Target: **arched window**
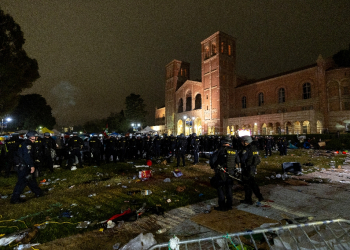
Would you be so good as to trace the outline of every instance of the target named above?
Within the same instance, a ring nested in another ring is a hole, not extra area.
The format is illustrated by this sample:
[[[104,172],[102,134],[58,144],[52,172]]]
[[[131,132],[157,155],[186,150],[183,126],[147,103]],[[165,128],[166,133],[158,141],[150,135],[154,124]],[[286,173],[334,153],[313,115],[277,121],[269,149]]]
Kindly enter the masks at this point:
[[[303,85],[303,99],[310,99],[311,97],[311,87],[310,83],[306,83],[304,84]]]
[[[262,106],[264,103],[264,95],[262,92],[258,94],[260,95],[258,96],[259,100],[259,106]]]
[[[195,98],[195,109],[201,109],[201,105],[202,103],[201,98],[201,94],[197,94]]]
[[[231,56],[232,54],[232,49],[231,45],[228,45],[228,55]]]
[[[186,111],[191,111],[192,109],[192,97],[190,96],[188,97],[186,97]]]
[[[244,97],[246,96],[242,97],[242,109],[245,109],[246,107],[246,97]]]
[[[280,88],[278,92],[278,102],[280,103],[284,103],[285,101],[285,90],[284,88]]]
[[[179,101],[178,108],[178,113],[184,112],[183,111],[183,100],[182,97]]]

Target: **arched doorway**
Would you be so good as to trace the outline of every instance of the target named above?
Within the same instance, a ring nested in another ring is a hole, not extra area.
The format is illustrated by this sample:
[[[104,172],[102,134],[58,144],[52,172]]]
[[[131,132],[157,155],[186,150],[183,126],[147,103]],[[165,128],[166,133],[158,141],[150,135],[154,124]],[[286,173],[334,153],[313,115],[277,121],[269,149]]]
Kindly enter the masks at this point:
[[[202,135],[202,131],[201,118],[199,118],[197,117],[194,121],[194,133],[196,133],[198,135]]]
[[[317,123],[317,132],[318,134],[322,134],[323,128],[322,122],[318,120]]]
[[[297,122],[294,122],[293,127],[294,125],[294,129],[293,133],[296,134],[301,134],[301,123],[299,121],[295,121]]]
[[[265,123],[262,125],[262,135],[266,135],[267,131],[267,127]]]
[[[282,131],[281,130],[281,126],[279,122],[278,122],[275,124],[276,128],[276,134],[281,135]]]
[[[253,131],[253,135],[257,135],[258,133],[258,127],[257,123],[254,123]]]
[[[227,135],[230,135],[230,126],[227,126]]]
[[[266,135],[272,135],[273,133],[273,124],[272,123],[268,123],[266,129],[267,129],[266,133],[268,134]]]
[[[291,122],[286,122],[285,125],[285,134],[288,135],[292,133],[292,126]]]
[[[304,121],[302,127],[303,130],[302,131],[303,134],[310,134],[310,122],[308,121]]]
[[[177,135],[181,135],[179,134],[183,133],[183,121],[182,120],[178,120],[177,125]]]

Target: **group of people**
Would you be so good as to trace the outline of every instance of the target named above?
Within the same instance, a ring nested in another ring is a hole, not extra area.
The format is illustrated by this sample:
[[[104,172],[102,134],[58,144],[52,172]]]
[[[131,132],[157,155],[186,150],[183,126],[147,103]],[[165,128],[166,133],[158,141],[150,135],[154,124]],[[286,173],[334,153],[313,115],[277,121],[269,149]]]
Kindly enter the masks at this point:
[[[222,170],[230,174],[238,162],[242,166],[242,178],[246,192],[246,197],[243,203],[252,204],[251,196],[252,192],[256,194],[259,200],[263,199],[253,177],[258,161],[251,162],[253,158],[257,159],[259,150],[265,150],[266,155],[271,155],[271,150],[276,144],[272,137],[249,137],[248,144],[244,144],[241,137],[198,136],[194,133],[188,136],[182,134],[178,136],[169,135],[136,135],[130,134],[126,136],[118,135],[107,136],[95,134],[90,137],[82,137],[76,132],[69,136],[62,134],[54,138],[49,133],[45,133],[41,136],[35,131],[29,131],[26,135],[26,139],[22,139],[15,133],[8,140],[0,142],[0,174],[3,169],[5,177],[9,177],[12,168],[18,172],[18,181],[11,202],[16,203],[20,202],[19,195],[25,187],[23,183],[27,184],[38,197],[42,195],[41,189],[37,187],[35,179],[44,171],[54,171],[55,165],[72,170],[76,169],[75,162],[77,167],[94,164],[99,165],[103,162],[124,162],[125,160],[148,159],[163,157],[177,158],[177,167],[186,166],[185,155],[193,154],[193,164],[199,163],[199,152],[220,152],[220,169],[215,167],[216,176],[221,176],[223,185],[218,188],[219,202],[219,210],[224,210],[232,208],[232,179],[223,174]],[[285,138],[280,138],[277,144],[281,154],[287,153],[284,147]],[[246,171],[243,166],[249,166]]]

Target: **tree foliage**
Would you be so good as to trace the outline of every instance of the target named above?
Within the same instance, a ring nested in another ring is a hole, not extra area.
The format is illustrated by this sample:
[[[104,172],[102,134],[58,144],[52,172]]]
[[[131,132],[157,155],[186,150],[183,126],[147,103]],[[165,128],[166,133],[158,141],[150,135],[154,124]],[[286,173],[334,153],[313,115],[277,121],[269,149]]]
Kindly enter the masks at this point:
[[[0,9],[0,116],[5,114],[12,110],[17,104],[20,92],[24,89],[31,87],[34,81],[39,78],[38,65],[36,60],[28,57],[23,47],[25,40],[20,27],[13,19],[10,15],[6,14]]]
[[[334,56],[333,54],[333,59],[336,64],[340,67],[350,67],[350,47],[349,50],[342,50],[337,53]]]
[[[143,99],[142,99],[140,95],[137,95],[133,93],[126,97],[125,104],[126,105],[125,116],[126,118],[129,122],[140,123],[144,126],[146,122],[146,119],[147,111],[145,110],[146,106]]]
[[[109,132],[116,131],[114,132],[121,133],[125,133],[130,127],[130,125],[128,121],[125,117],[124,115],[124,111],[122,110],[121,112],[117,113],[111,113],[109,117],[107,119],[107,123],[109,128]]]
[[[55,118],[51,114],[52,109],[47,103],[44,97],[38,94],[29,94],[27,95],[20,96],[18,104],[11,114],[13,120],[10,125],[10,127],[14,127],[18,130],[25,129],[36,129],[40,126],[46,127],[52,129],[56,122]]]

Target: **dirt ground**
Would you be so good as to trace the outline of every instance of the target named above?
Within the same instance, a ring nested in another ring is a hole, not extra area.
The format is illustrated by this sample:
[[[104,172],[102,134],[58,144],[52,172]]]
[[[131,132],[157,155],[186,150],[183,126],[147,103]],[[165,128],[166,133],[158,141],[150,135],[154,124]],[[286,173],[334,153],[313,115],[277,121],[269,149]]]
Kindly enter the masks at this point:
[[[250,206],[239,204],[238,200],[242,198],[243,193],[238,186],[234,193],[234,210],[223,212],[213,210],[213,206],[217,203],[216,199],[198,204],[175,209],[162,216],[154,215],[142,218],[135,222],[125,223],[121,227],[102,231],[96,230],[60,239],[34,247],[41,250],[72,249],[94,250],[99,249],[113,249],[113,244],[120,243],[121,247],[141,233],[153,233],[158,243],[169,241],[172,233],[180,234],[179,231],[171,231],[175,228],[180,228],[180,232],[185,230],[187,235],[180,237],[185,238],[189,235],[193,238],[203,237],[203,228],[209,229],[205,232],[221,234],[240,232],[256,228],[265,223],[272,223],[279,222],[283,219],[291,219],[306,216],[311,216],[317,220],[321,220],[342,218],[349,219],[350,215],[345,208],[350,206],[349,182],[350,178],[350,165],[344,165],[328,170],[320,169],[312,173],[307,173],[287,179],[280,185],[268,185],[261,188],[264,198],[273,201],[262,206]],[[160,229],[165,229],[167,233],[159,234],[155,233]],[[202,227],[199,231],[193,224]],[[192,224],[188,228],[189,220]],[[211,207],[210,213],[207,206]]]

